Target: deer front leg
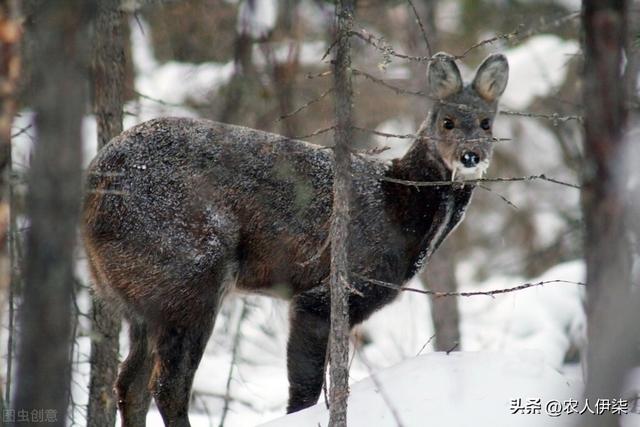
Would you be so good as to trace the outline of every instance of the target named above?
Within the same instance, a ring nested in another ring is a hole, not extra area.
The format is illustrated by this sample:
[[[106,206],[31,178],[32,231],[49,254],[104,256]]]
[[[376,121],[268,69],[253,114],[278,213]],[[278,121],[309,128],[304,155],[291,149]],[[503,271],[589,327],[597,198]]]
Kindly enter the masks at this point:
[[[330,327],[329,306],[329,298],[322,289],[309,291],[296,297],[291,302],[290,333],[287,349],[287,363],[289,386],[289,398],[287,413],[295,412],[315,404],[320,395],[324,378],[324,371],[327,345]]]

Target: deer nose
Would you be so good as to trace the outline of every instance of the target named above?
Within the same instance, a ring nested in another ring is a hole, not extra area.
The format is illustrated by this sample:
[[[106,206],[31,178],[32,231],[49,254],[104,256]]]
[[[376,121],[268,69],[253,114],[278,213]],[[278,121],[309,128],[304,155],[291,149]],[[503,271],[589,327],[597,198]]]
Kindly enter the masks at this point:
[[[480,161],[479,157],[476,153],[472,152],[465,152],[460,159],[460,160],[463,166],[467,168],[472,168],[476,166],[477,166]]]

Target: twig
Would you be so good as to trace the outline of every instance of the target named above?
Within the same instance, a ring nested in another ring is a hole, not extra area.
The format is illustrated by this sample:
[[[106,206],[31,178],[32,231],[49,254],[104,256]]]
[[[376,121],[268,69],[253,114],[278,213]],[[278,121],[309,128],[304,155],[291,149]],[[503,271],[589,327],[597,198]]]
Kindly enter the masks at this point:
[[[463,59],[472,51],[478,48],[495,42],[501,40],[516,40],[520,41],[551,28],[558,27],[573,19],[580,16],[580,12],[573,12],[558,19],[527,31],[522,31],[522,25],[510,33],[499,34],[487,39],[480,41],[464,51],[462,54],[454,55],[454,59]],[[431,55],[427,56],[413,56],[397,52],[380,37],[375,36],[363,28],[359,32],[355,31],[351,31],[350,35],[357,37],[378,50],[387,58],[393,56],[405,60],[420,62],[428,62],[433,60]]]
[[[550,178],[543,174],[523,177],[497,178],[488,178],[454,181],[412,181],[382,176],[378,179],[385,181],[403,185],[418,187],[441,186],[448,186],[460,184],[462,185],[469,184],[473,185],[485,182],[489,183],[502,182],[525,182],[537,180],[541,180],[576,189],[581,189],[581,186],[552,178]]]
[[[407,1],[411,8],[416,18],[416,20],[420,28],[426,47],[428,56],[432,57],[432,51],[426,32],[422,22],[418,13],[412,1],[413,0],[407,0]]]
[[[583,117],[579,115],[570,115],[562,116],[557,113],[547,114],[528,112],[509,110],[500,110],[500,114],[512,116],[528,117],[535,118],[540,118],[547,119],[552,121],[556,124],[559,122],[576,121],[581,123],[583,121]]]
[[[293,136],[288,139],[305,139],[317,136],[324,133],[328,132],[334,129],[335,129],[335,125],[332,125],[332,126],[325,128],[320,129],[313,132],[309,134],[300,136]]]
[[[519,26],[519,28],[509,33],[499,34],[495,36],[488,39],[483,40],[473,45],[466,50],[460,55],[453,55],[457,59],[461,59],[465,57],[473,50],[485,45],[493,43],[500,40],[506,40],[515,39],[519,33],[522,26]]]
[[[369,372],[371,380],[378,391],[379,391],[382,398],[389,409],[396,423],[397,427],[404,427],[399,413],[396,409],[385,389],[378,379],[370,364],[368,360],[362,351],[360,351],[359,347],[354,348],[358,353],[360,359],[363,363]]]
[[[468,105],[449,102],[438,99],[429,95],[423,91],[414,91],[398,87],[384,80],[374,76],[364,71],[358,69],[352,68],[352,74],[355,76],[360,76],[372,82],[380,85],[398,94],[404,94],[426,98],[438,103],[459,108],[460,110],[467,111],[485,112],[486,110],[472,108]],[[507,110],[500,109],[499,113],[503,115],[536,118],[551,120],[555,123],[573,121],[582,122],[582,116],[578,115],[560,115],[557,113],[548,114],[523,111]]]
[[[518,210],[518,207],[512,202],[507,198],[501,194],[495,191],[489,187],[478,183],[478,187],[484,190],[494,194],[500,198],[511,207],[516,210]]]
[[[330,70],[326,70],[321,72],[313,74],[309,73],[304,76],[308,79],[311,79],[329,76],[330,75],[332,75],[332,71]]]
[[[193,390],[193,396],[200,396],[204,401],[204,397],[205,398],[225,399],[226,394],[208,391],[198,390]],[[234,397],[233,400],[234,402],[239,403],[250,408],[256,409],[252,401],[245,399]]]
[[[325,60],[330,53],[337,44],[339,41],[339,39],[335,39],[328,48],[325,52],[321,58],[321,62]]]
[[[358,131],[370,133],[381,136],[389,138],[408,139],[416,139],[436,141],[440,140],[439,138],[435,138],[424,135],[414,134],[395,134],[383,132],[380,131],[353,126],[352,128]],[[467,139],[461,138],[460,141],[469,142],[481,142],[490,140],[494,142],[502,142],[509,141],[512,139],[506,138],[488,137],[486,138],[479,138]]]
[[[422,62],[427,62],[431,60],[431,56],[414,56],[400,53],[396,51],[380,37],[375,36],[364,29],[361,29],[361,32],[355,31],[350,31],[348,35],[354,36],[364,41],[383,53],[384,57],[392,56],[411,61]]]
[[[187,107],[183,104],[171,103],[158,98],[155,98],[151,96],[142,93],[136,90],[132,90],[134,94],[141,98],[146,99],[165,106],[186,108],[184,107]]]
[[[241,328],[242,324],[245,319],[248,312],[248,307],[245,301],[241,299],[242,306],[240,316],[237,323],[236,330],[233,341],[232,352],[232,358],[229,367],[228,375],[225,389],[224,402],[219,427],[223,427],[229,408],[229,404],[231,399],[230,392],[231,383],[233,371],[236,362],[241,335]]]
[[[330,88],[324,92],[320,95],[318,97],[314,98],[303,105],[299,107],[295,110],[289,113],[283,115],[279,117],[275,122],[279,122],[292,116],[298,113],[304,109],[309,107],[311,105],[318,102],[323,99],[327,95],[333,91],[333,88]]]
[[[447,350],[446,351],[446,355],[448,355],[456,349],[459,345],[459,341],[456,341],[452,346],[452,347]]]
[[[497,289],[486,291],[450,292],[443,292],[407,287],[388,282],[370,278],[356,273],[352,273],[350,274],[372,284],[400,291],[406,291],[419,293],[434,296],[435,298],[446,297],[468,297],[481,295],[490,296],[518,291],[533,287],[543,286],[544,285],[554,283],[563,283],[584,286],[585,284],[581,282],[570,281],[566,280],[550,280],[533,283],[527,283],[509,288]]]
[[[424,351],[424,350],[432,340],[436,337],[436,333],[434,333],[424,344],[420,349],[416,355],[417,356],[421,355],[422,351]]]
[[[11,138],[15,138],[25,133],[34,126],[33,125],[32,123],[22,128],[17,132],[11,135]]]

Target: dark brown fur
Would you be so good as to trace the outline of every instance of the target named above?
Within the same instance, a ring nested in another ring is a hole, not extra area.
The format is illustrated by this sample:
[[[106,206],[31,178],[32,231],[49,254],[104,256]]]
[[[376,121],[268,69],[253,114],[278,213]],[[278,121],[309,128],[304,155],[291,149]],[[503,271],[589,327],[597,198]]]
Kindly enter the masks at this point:
[[[121,369],[116,386],[124,426],[143,425],[151,390],[166,425],[188,426],[187,409],[192,382],[223,296],[231,289],[281,295],[291,300],[291,332],[287,350],[290,391],[288,412],[296,411],[315,403],[321,390],[329,324],[329,249],[326,244],[331,216],[333,164],[332,151],[259,131],[202,120],[163,118],[137,125],[109,143],[90,165],[83,215],[83,235],[96,285],[101,294],[122,302],[131,325],[131,350]],[[472,193],[472,186],[413,187],[389,182],[386,178],[420,181],[451,180],[451,161],[443,158],[443,152],[456,152],[462,147],[482,153],[485,161],[490,153],[490,130],[477,130],[480,119],[494,116],[496,98],[488,101],[469,87],[447,94],[446,102],[474,107],[463,112],[443,106],[434,109],[421,132],[430,138],[417,140],[406,156],[387,165],[357,156],[352,157],[354,176],[349,251],[352,293],[349,300],[351,325],[355,325],[395,298],[399,291],[376,285],[364,278],[376,279],[400,285],[410,279],[461,219]],[[460,123],[460,133],[448,133],[440,127],[441,114],[453,114]]]

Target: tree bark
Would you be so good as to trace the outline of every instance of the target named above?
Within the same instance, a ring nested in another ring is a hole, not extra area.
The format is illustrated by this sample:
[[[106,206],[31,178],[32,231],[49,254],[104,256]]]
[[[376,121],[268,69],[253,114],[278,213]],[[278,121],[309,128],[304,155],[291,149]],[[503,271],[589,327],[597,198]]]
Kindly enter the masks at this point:
[[[456,265],[454,255],[455,242],[460,239],[457,234],[449,237],[432,257],[420,274],[421,282],[431,290],[443,292],[457,292],[458,286],[455,275]],[[460,341],[458,298],[436,298],[430,295],[431,309],[431,317],[434,327],[435,336],[434,347],[436,351],[452,351],[458,349]],[[412,25],[411,30],[411,43],[418,55],[422,55],[430,47],[429,55],[437,52],[439,43],[436,22],[436,17],[438,1],[436,0],[421,2],[413,2],[423,24],[428,40],[428,46],[424,40],[424,36],[418,25]],[[426,77],[422,63],[412,67],[421,84],[426,85]],[[416,106],[416,112],[421,110],[423,100],[418,100]]]
[[[93,13],[93,2],[82,0],[60,0],[55,2],[41,1],[34,6],[30,30],[33,38],[32,75],[31,87],[37,140],[29,174],[29,191],[27,197],[27,208],[30,225],[26,237],[27,250],[18,357],[16,398],[14,404],[17,420],[26,413],[31,418],[41,410],[56,419],[47,425],[65,426],[69,399],[71,338],[70,332],[71,301],[73,282],[73,254],[80,201],[82,152],[81,124],[86,102],[87,28]]]
[[[11,261],[9,247],[9,242],[11,230],[11,142],[12,126],[17,107],[16,95],[21,69],[21,64],[19,51],[20,27],[16,3],[4,0],[0,2],[0,44],[2,48],[0,55],[0,216],[0,307],[5,307],[7,302],[12,304],[11,273]],[[3,400],[4,392],[0,385],[0,413],[4,414],[4,410],[10,395],[12,356],[11,349],[8,349],[7,366],[7,378],[5,378],[7,402]],[[13,319],[13,311],[9,309],[10,325]],[[8,334],[12,337],[13,331],[11,327]],[[10,337],[8,347],[12,346]],[[0,308],[0,316],[3,314]]]
[[[437,351],[453,351],[457,349],[460,342],[458,298],[438,298],[431,295],[431,315],[434,327],[435,337],[435,342],[434,346]],[[441,292],[457,292],[457,286],[455,270],[454,252],[451,239],[443,244],[431,259],[421,274],[422,283],[431,290]]]
[[[621,386],[624,376],[634,361],[636,342],[634,323],[638,321],[638,292],[631,292],[631,249],[628,242],[628,218],[624,168],[625,130],[627,116],[624,81],[620,76],[626,35],[627,3],[622,0],[585,0],[583,4],[584,46],[585,51],[584,86],[585,160],[583,180],[582,201],[586,228],[585,251],[587,270],[589,345],[587,356],[587,386],[585,396],[592,404],[598,399],[621,399]],[[618,417],[609,412],[580,421],[582,425],[606,427],[618,425]]]
[[[97,123],[98,139],[98,150],[123,131],[123,106],[125,59],[125,42],[124,33],[125,17],[119,8],[120,0],[105,0],[100,3],[95,28],[92,65],[93,81],[94,110]],[[92,302],[91,367],[87,421],[88,427],[107,427],[115,425],[116,419],[117,400],[113,392],[113,388],[117,375],[119,355],[119,338],[121,323],[119,312],[95,294]]]
[[[351,151],[350,144],[353,139],[352,120],[352,96],[350,42],[349,32],[351,28],[354,11],[354,0],[338,0],[336,5],[337,27],[336,35],[337,39],[336,52],[334,60],[335,110],[336,122],[334,154],[335,158],[333,216],[330,233],[331,243],[331,262],[330,285],[331,309],[331,328],[329,340],[330,348],[330,415],[329,424],[333,427],[342,427],[347,425],[348,371],[349,337],[348,277],[348,259],[350,207],[352,182],[351,173]]]

